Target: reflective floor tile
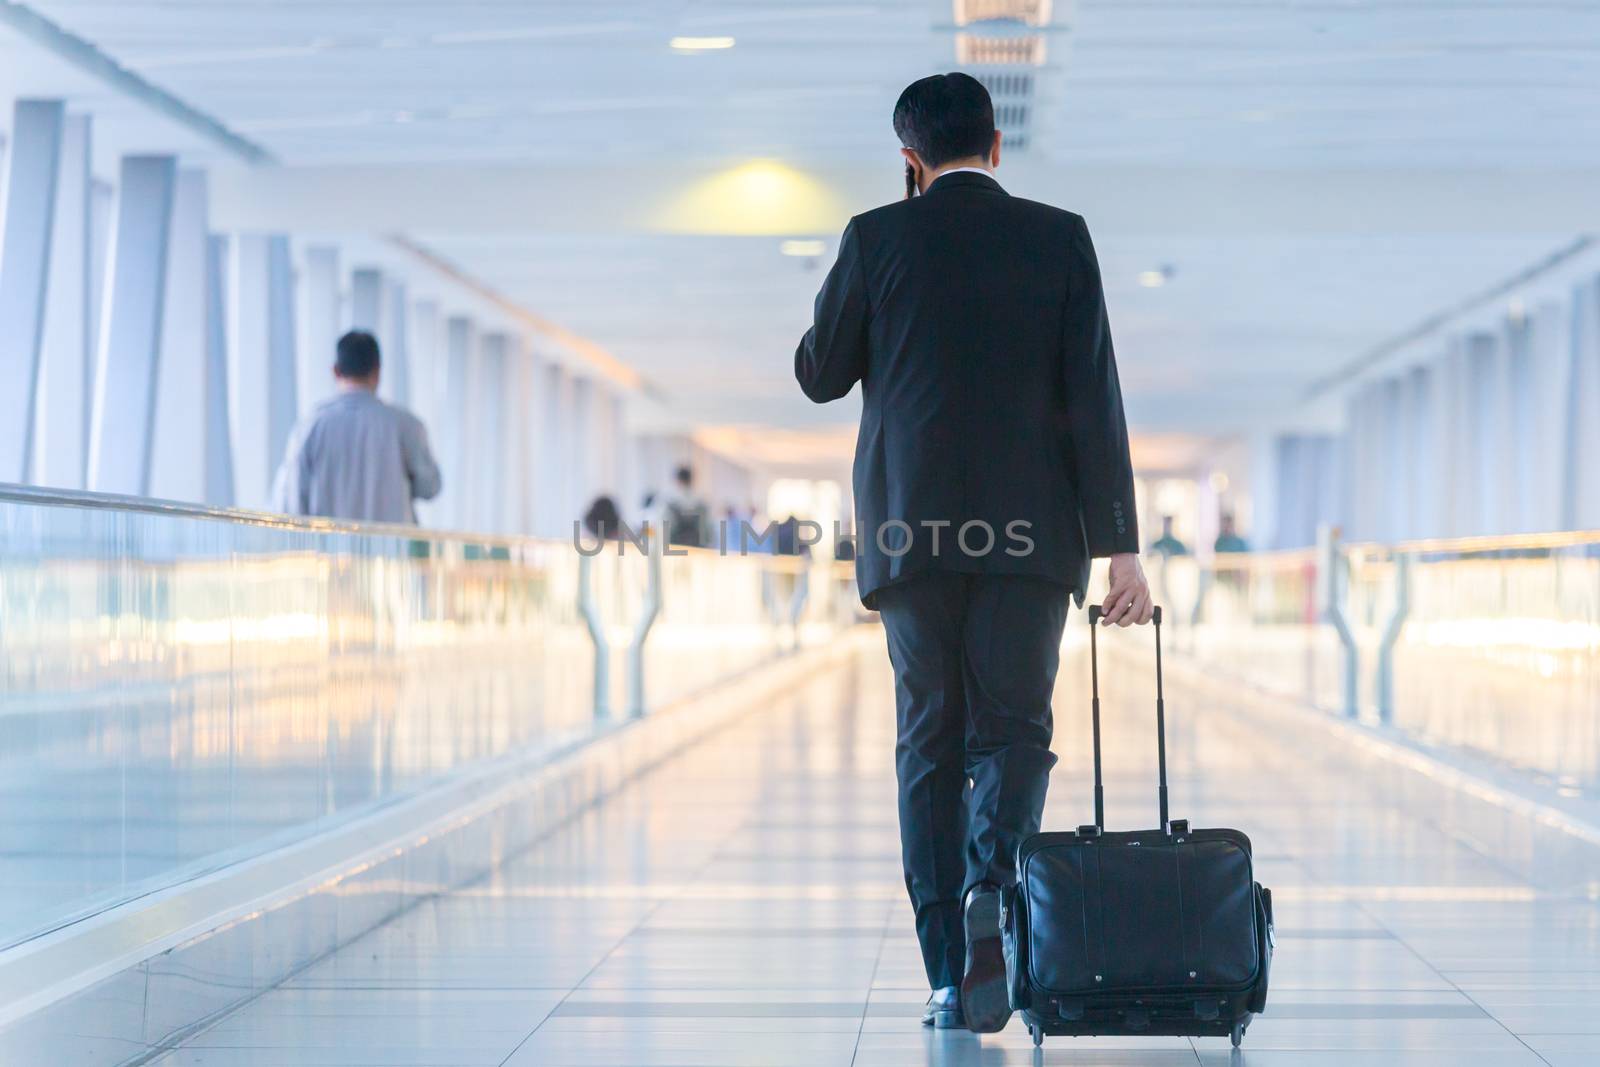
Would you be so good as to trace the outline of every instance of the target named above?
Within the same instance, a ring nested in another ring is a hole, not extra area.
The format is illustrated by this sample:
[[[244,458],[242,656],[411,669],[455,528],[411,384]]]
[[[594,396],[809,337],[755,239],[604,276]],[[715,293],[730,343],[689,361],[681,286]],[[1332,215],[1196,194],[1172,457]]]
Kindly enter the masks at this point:
[[[1572,1067],[1600,1062],[1599,905],[1525,883],[1475,850],[1441,811],[1417,811],[1352,787],[1364,773],[1357,757],[1311,746],[1291,717],[1281,737],[1247,729],[1224,708],[1195,707],[1176,689],[1168,701],[1184,711],[1170,740],[1175,807],[1202,825],[1240,825],[1254,837],[1258,875],[1274,887],[1278,939],[1268,1013],[1255,1020],[1237,1056],[1224,1039],[1157,1037],[1053,1038],[1037,1053],[1019,1018],[997,1036],[920,1027],[927,986],[901,874],[894,817],[892,684],[880,659],[866,659],[847,688],[835,677],[765,708],[696,745],[473,885],[426,901],[216,1025],[160,1062],[170,1067],[464,1067],[996,1067],[1049,1064],[1265,1067]],[[1126,826],[1151,812],[1144,704],[1107,694],[1108,811]],[[1082,740],[1081,662],[1066,658],[1057,705],[1060,757],[1045,821],[1056,828],[1082,822],[1088,766]]]

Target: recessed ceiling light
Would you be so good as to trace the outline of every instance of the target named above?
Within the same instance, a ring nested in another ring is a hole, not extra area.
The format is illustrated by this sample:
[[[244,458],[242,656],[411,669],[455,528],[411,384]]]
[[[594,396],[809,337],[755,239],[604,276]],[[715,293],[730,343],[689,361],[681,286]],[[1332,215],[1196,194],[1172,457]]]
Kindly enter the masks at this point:
[[[797,257],[817,257],[825,253],[826,246],[824,241],[813,239],[789,239],[781,242],[780,250],[783,255]]]
[[[673,49],[680,52],[694,52],[724,50],[733,48],[735,44],[735,38],[728,36],[676,36],[671,39],[670,44]]]
[[[1139,285],[1148,288],[1158,288],[1163,286],[1168,278],[1163,270],[1147,270],[1140,272],[1138,277]]]

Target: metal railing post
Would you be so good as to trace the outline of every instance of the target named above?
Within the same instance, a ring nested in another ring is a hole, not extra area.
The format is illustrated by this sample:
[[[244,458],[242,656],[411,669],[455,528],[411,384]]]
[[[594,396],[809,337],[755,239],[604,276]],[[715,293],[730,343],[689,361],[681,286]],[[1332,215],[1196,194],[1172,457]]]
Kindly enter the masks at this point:
[[[594,598],[593,583],[593,571],[594,557],[580,553],[579,567],[578,608],[587,628],[594,651],[593,696],[593,715],[597,722],[610,718],[610,680],[609,643],[604,624]]]
[[[646,597],[642,614],[636,622],[628,651],[627,667],[628,675],[628,713],[630,717],[641,717],[646,713],[644,652],[645,642],[660,610],[662,599],[662,556],[665,538],[664,532],[652,531],[647,541],[646,565],[647,569]]]
[[[1393,672],[1395,649],[1409,613],[1410,589],[1410,554],[1398,551],[1394,557],[1394,600],[1392,612],[1385,626],[1377,652],[1375,679],[1375,702],[1380,723],[1387,725],[1393,722],[1394,684]]]
[[[790,652],[798,651],[801,645],[801,619],[809,602],[810,588],[810,559],[800,556],[800,567],[795,573],[795,587],[791,594],[788,609],[790,632]]]
[[[1324,617],[1335,630],[1343,649],[1343,710],[1346,718],[1359,718],[1359,654],[1354,635],[1344,611],[1349,575],[1348,561],[1341,547],[1338,531],[1325,527],[1319,538],[1319,554],[1324,580]]]

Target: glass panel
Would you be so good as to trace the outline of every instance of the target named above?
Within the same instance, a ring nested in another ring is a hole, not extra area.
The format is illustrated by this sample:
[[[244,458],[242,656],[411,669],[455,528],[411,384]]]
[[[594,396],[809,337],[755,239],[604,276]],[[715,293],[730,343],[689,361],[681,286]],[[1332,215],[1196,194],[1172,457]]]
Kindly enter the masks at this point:
[[[570,546],[529,542],[474,543],[395,530],[339,530],[169,509],[51,504],[8,492],[0,506],[0,946],[272,847],[408,794],[462,768],[512,753],[561,747],[592,730],[592,646],[577,617],[577,558]]]
[[[1600,539],[1540,547],[1483,547],[1422,554],[1412,565],[1410,610],[1395,653],[1395,724],[1429,742],[1492,757],[1552,779],[1566,790],[1589,792],[1600,788]]]
[[[1360,711],[1369,722],[1377,720],[1378,664],[1384,631],[1395,613],[1401,554],[1409,559],[1409,606],[1394,649],[1392,724],[1429,744],[1503,762],[1544,777],[1575,793],[1600,789],[1600,534],[1574,533],[1387,546],[1354,546],[1346,551],[1349,569],[1346,612],[1358,650]],[[1315,553],[1261,553],[1218,557],[1211,563],[1177,558],[1155,572],[1166,601],[1179,607],[1173,634],[1178,649],[1225,672],[1332,712],[1343,711],[1342,651],[1331,627],[1322,621],[1319,585],[1324,582]]]

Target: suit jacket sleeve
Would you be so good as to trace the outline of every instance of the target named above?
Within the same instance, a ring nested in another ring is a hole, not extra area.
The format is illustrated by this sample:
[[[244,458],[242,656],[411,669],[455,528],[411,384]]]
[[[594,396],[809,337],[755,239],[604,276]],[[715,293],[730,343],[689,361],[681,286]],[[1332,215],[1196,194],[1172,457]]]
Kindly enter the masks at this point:
[[[842,235],[838,256],[816,299],[813,325],[801,340],[795,354],[795,375],[806,396],[815,402],[822,403],[844,397],[866,372],[868,307],[856,225],[853,219]]]
[[[1071,242],[1072,259],[1064,327],[1064,360],[1069,429],[1083,524],[1090,554],[1099,557],[1139,550],[1132,470],[1126,422],[1098,262],[1084,220],[1075,217]]]

